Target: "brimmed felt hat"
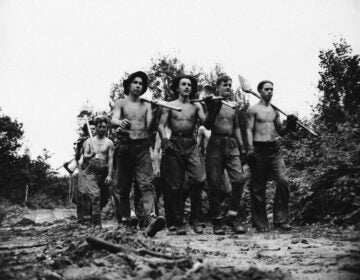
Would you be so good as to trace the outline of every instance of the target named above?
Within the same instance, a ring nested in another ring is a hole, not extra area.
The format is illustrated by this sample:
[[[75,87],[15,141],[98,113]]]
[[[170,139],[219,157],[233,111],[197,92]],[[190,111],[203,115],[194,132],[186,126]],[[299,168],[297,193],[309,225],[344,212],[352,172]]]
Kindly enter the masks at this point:
[[[197,81],[193,76],[187,75],[182,75],[173,79],[170,88],[172,90],[176,97],[178,97],[178,93],[177,91],[181,79],[188,79],[190,80],[192,85],[192,89],[190,94],[189,97],[190,99],[194,99],[195,95],[196,94],[198,90],[198,86]]]
[[[145,93],[147,91],[148,85],[148,78],[147,74],[141,71],[137,71],[129,75],[127,79],[123,81],[124,93],[126,95],[130,94],[129,93],[129,86],[133,80],[137,77],[139,77],[142,79],[143,83],[143,87],[141,95]]]

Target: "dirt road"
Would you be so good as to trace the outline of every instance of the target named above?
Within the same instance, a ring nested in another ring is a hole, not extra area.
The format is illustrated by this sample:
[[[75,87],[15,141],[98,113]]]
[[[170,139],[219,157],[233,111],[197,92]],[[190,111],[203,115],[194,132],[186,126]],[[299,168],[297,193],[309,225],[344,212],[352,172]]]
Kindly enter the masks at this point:
[[[359,232],[338,229],[322,226],[312,226],[296,228],[290,233],[282,233],[275,231],[260,234],[250,231],[244,235],[234,235],[216,236],[211,233],[211,227],[206,227],[204,235],[196,235],[189,227],[187,236],[169,235],[167,231],[160,232],[154,239],[146,238],[139,232],[122,229],[118,231],[113,221],[106,221],[101,231],[79,226],[74,219],[74,210],[65,209],[31,211],[19,218],[5,219],[0,228],[0,279],[7,279],[207,279],[360,279],[360,237]],[[130,249],[146,247],[170,256],[187,256],[181,264],[158,259],[141,257],[128,252],[112,254],[104,250],[98,250],[87,244],[85,240],[89,235],[125,246]]]

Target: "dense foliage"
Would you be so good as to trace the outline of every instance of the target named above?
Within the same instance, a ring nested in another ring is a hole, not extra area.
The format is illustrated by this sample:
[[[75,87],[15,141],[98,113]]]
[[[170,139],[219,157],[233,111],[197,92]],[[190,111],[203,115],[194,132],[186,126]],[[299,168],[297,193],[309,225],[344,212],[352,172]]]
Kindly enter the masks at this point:
[[[320,80],[318,86],[320,93],[319,100],[314,109],[314,116],[311,123],[320,136],[316,138],[309,136],[301,130],[296,134],[288,135],[284,140],[284,150],[290,170],[289,174],[293,181],[293,197],[292,201],[295,221],[309,223],[323,221],[331,222],[343,225],[355,224],[360,226],[360,125],[359,121],[360,113],[360,59],[358,55],[352,55],[350,46],[342,39],[339,43],[335,43],[332,49],[321,51],[319,56],[320,60]]]
[[[27,153],[20,155],[18,151],[22,145],[21,141],[24,133],[22,128],[22,124],[6,115],[0,115],[0,196],[19,203],[25,202],[26,190],[28,185],[28,195],[29,199],[26,203],[36,206],[50,206],[52,198],[48,201],[46,199],[47,196],[52,197],[56,196],[59,200],[66,201],[68,189],[66,179],[56,177],[50,166],[47,162],[50,156],[48,151],[44,150],[43,154],[32,160]]]

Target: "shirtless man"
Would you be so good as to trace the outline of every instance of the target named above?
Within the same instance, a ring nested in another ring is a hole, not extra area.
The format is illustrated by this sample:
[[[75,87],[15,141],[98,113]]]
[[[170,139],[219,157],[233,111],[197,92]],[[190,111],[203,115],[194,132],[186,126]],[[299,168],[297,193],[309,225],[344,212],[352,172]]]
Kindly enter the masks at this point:
[[[184,213],[184,203],[183,199],[184,189],[185,172],[187,172],[191,190],[191,203],[193,220],[192,222],[193,228],[196,233],[203,233],[202,227],[199,224],[199,219],[201,215],[201,194],[203,185],[205,181],[205,173],[204,166],[201,160],[199,151],[194,134],[194,131],[198,118],[202,124],[205,119],[205,115],[200,104],[196,103],[193,104],[188,100],[194,98],[197,91],[197,82],[195,78],[189,75],[186,75],[175,78],[172,82],[171,89],[178,98],[169,104],[181,108],[182,112],[178,112],[171,110],[163,109],[159,127],[159,132],[162,142],[161,144],[163,153],[162,166],[162,174],[164,182],[164,199],[169,205],[164,209],[168,212],[166,216],[171,217],[171,221],[167,220],[169,228],[175,225],[177,235],[185,235],[186,231],[183,223]],[[165,128],[166,124],[172,132],[169,140],[166,134]],[[176,223],[174,225],[168,223]]]
[[[89,138],[85,141],[84,162],[88,162],[85,171],[85,175],[82,182],[86,187],[90,196],[92,207],[92,222],[94,226],[101,226],[101,190],[104,186],[104,184],[109,185],[112,180],[114,146],[112,141],[106,137],[108,122],[107,118],[99,118],[95,120],[96,131],[96,135],[93,140],[95,151],[91,143],[91,139]]]
[[[119,137],[119,145],[117,149],[116,159],[115,182],[113,190],[113,194],[116,206],[116,212],[119,225],[124,217],[130,220],[130,208],[129,197],[133,181],[134,180],[140,190],[142,198],[146,229],[145,234],[151,238],[159,231],[165,227],[165,220],[162,216],[156,217],[155,210],[155,191],[152,183],[154,175],[149,147],[150,143],[149,138],[148,129],[152,124],[152,113],[150,104],[141,101],[139,97],[147,91],[148,76],[143,72],[139,71],[130,75],[124,82],[124,92],[127,97],[116,101],[113,112],[111,123],[127,133]]]
[[[277,184],[273,206],[273,220],[274,226],[283,230],[291,230],[291,226],[287,225],[288,215],[289,189],[286,173],[285,165],[276,142],[276,131],[281,137],[289,131],[295,130],[297,118],[293,115],[289,115],[287,119],[287,125],[284,129],[281,124],[279,114],[270,104],[273,93],[273,83],[270,81],[261,81],[258,86],[257,89],[261,96],[261,100],[256,104],[250,107],[248,111],[248,125],[247,129],[248,149],[247,155],[251,171],[251,200],[252,222],[253,226],[260,232],[267,231],[268,225],[265,198],[267,179],[272,178]]]
[[[235,110],[227,106],[221,106],[221,101],[216,101],[209,99],[206,103],[209,113],[208,121],[205,123],[205,127],[211,130],[211,136],[208,143],[206,154],[206,169],[209,191],[209,209],[213,224],[213,230],[214,234],[225,235],[220,214],[220,205],[222,178],[225,168],[229,177],[232,189],[230,196],[230,203],[227,215],[227,222],[235,233],[245,233],[246,229],[241,223],[239,214],[241,197],[246,179],[242,171],[242,167],[240,159],[240,153],[245,154],[241,133],[238,120],[238,109]],[[232,79],[228,76],[224,75],[219,78],[216,83],[218,93],[227,101],[230,96],[232,84]]]

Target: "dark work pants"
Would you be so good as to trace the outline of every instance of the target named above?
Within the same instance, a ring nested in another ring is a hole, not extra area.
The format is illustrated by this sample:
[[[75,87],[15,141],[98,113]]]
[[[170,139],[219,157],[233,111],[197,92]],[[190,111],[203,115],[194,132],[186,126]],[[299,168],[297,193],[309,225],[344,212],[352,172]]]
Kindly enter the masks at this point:
[[[105,180],[107,175],[108,169],[107,163],[103,160],[93,158],[89,162],[83,174],[82,182],[83,186],[86,190],[86,194],[83,194],[84,202],[83,200],[84,205],[83,205],[86,212],[92,211],[92,221],[94,225],[101,225],[101,197],[102,189],[107,188],[105,184]],[[87,194],[90,198],[90,206],[87,202]]]
[[[273,205],[273,223],[278,224],[287,222],[289,212],[288,208],[289,198],[289,188],[285,165],[278,146],[277,146],[276,142],[254,142],[255,153],[255,157],[254,161],[250,163],[251,173],[251,201],[252,221],[253,227],[261,228],[269,226],[267,217],[265,196],[266,194],[266,184],[269,179],[273,179],[277,184]]]
[[[243,173],[240,158],[240,153],[237,144],[236,139],[228,136],[220,136],[212,135],[209,140],[206,155],[206,170],[209,192],[209,209],[210,215],[213,220],[216,220],[220,218],[220,209],[221,199],[223,191],[221,190],[223,183],[223,178],[222,178],[225,168],[227,171],[232,188],[230,196],[230,201],[229,210],[239,213],[240,207],[240,203],[243,191],[243,187],[246,181],[246,179]]]
[[[154,176],[153,171],[149,148],[149,144],[147,139],[132,140],[128,138],[123,138],[119,140],[119,145],[116,152],[116,161],[115,180],[113,188],[113,194],[115,202],[117,218],[120,224],[122,217],[130,218],[130,192],[134,180],[140,191],[143,204],[144,215],[147,220],[151,215],[155,215],[155,193],[152,181]]]
[[[164,186],[164,200],[166,217],[168,226],[178,225],[179,226],[183,224],[184,212],[184,186],[185,174],[187,174],[190,186],[191,207],[193,219],[197,219],[201,218],[202,206],[201,196],[202,192],[202,188],[205,181],[205,172],[204,167],[197,145],[195,138],[184,138],[180,136],[171,136],[170,141],[171,145],[165,150],[162,159],[161,170]]]

